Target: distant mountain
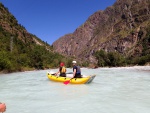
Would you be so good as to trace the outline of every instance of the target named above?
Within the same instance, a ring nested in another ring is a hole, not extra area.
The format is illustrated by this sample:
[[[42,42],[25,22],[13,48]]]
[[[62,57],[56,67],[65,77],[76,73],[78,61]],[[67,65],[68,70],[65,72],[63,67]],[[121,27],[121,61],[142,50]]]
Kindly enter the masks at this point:
[[[113,52],[117,52],[127,58],[131,58],[140,57],[148,55],[150,55],[150,0],[117,0],[114,4],[114,5],[107,8],[103,11],[98,11],[96,12],[88,18],[86,22],[84,23],[72,33],[59,38],[59,39],[52,44],[55,51],[64,54],[62,55],[73,56],[81,60],[84,60],[89,61],[92,63],[97,63],[98,59],[97,60],[95,56],[96,52],[102,50],[107,53]],[[150,59],[147,60],[150,62]]]

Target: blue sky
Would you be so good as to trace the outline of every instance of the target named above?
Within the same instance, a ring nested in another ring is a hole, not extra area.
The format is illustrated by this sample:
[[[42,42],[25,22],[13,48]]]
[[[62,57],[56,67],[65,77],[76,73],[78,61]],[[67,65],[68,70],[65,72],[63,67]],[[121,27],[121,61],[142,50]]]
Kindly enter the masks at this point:
[[[99,10],[103,10],[109,6],[113,5],[114,4],[116,0],[0,0],[0,2],[2,2],[4,6],[8,8],[11,13],[13,14],[18,21],[18,23],[24,26],[27,30],[29,32],[35,35],[42,40],[50,44],[51,44],[55,41],[62,36],[69,33],[73,33],[75,30],[77,28],[85,22],[88,18],[91,15],[95,12]]]

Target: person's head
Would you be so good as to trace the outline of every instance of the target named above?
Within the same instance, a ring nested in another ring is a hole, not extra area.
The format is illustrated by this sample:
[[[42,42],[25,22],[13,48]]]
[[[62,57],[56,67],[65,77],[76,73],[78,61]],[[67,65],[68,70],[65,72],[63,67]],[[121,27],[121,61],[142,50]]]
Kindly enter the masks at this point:
[[[64,63],[62,61],[60,64],[60,67],[63,67],[64,65]]]
[[[77,62],[76,61],[72,61],[72,64],[75,65],[76,65]]]

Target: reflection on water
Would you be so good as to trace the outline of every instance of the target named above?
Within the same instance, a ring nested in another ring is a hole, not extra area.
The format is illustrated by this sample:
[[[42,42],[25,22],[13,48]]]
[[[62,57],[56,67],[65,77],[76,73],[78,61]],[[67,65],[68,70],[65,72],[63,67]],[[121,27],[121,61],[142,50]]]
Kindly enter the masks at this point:
[[[149,101],[150,95],[150,66],[144,67],[136,67],[114,68],[108,68],[90,69],[82,68],[82,73],[85,75],[95,74],[97,75],[91,84],[73,85],[69,84],[65,85],[62,83],[53,82],[49,80],[46,76],[46,72],[51,70],[37,71],[25,72],[0,75],[0,101],[6,103],[7,109],[6,113],[65,113],[69,112],[74,113],[150,113],[150,99]],[[72,69],[67,69],[68,73],[72,71]],[[56,69],[51,71],[57,72]]]

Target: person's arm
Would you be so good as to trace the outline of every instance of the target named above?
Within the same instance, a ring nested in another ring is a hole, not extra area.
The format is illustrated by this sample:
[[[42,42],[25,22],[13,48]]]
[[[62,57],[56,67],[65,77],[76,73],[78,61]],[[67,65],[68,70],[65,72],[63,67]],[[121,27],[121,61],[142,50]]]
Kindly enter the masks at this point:
[[[74,78],[76,73],[76,69],[74,69],[73,74],[73,78]]]
[[[59,72],[60,74],[60,67],[57,73],[55,73],[56,77]]]
[[[56,77],[58,73],[59,73],[61,72],[59,70],[56,74],[55,72]]]

